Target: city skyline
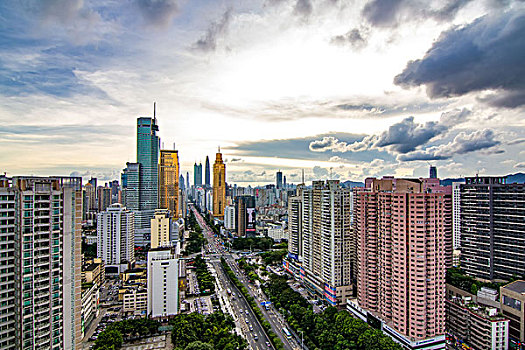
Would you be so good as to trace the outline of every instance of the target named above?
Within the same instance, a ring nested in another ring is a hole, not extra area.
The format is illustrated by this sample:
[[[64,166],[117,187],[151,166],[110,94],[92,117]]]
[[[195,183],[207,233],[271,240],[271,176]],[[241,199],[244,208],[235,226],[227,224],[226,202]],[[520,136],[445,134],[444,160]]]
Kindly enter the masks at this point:
[[[153,116],[153,101],[157,102],[158,135],[167,146],[175,143],[180,156],[180,173],[191,172],[194,162],[203,163],[220,145],[228,168],[227,183],[254,184],[275,183],[275,173],[281,168],[289,183],[301,183],[301,169],[305,169],[305,181],[327,179],[331,171],[335,179],[360,181],[369,176],[428,176],[428,161],[437,167],[439,178],[479,175],[500,175],[524,172],[525,119],[523,115],[525,102],[523,57],[525,53],[525,4],[518,1],[374,1],[282,0],[250,1],[132,1],[130,6],[110,2],[79,0],[8,3],[0,4],[2,46],[0,108],[0,160],[7,174],[68,175],[99,178],[102,183],[119,178],[127,163],[136,161],[136,118]]]

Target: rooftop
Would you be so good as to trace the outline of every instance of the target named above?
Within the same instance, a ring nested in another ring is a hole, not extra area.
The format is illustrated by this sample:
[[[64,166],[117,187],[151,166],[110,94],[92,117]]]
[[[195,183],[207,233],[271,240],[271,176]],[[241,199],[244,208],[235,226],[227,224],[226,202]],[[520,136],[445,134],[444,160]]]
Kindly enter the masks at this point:
[[[502,287],[505,289],[515,292],[523,294],[525,294],[525,281],[523,280],[518,280],[513,282]]]

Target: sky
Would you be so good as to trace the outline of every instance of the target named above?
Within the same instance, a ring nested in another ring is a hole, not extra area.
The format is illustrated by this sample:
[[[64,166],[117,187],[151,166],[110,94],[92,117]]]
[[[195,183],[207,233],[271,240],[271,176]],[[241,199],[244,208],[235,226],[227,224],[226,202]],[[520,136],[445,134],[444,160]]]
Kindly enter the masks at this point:
[[[228,183],[252,185],[275,182],[275,172],[281,169],[289,183],[300,183],[303,169],[306,181],[331,178],[356,181],[372,176],[394,175],[399,177],[428,176],[429,164],[437,166],[439,178],[481,175],[503,175],[525,171],[525,0],[371,0],[367,1],[321,0],[22,0],[0,2],[0,170],[10,175],[70,175],[99,178],[102,182],[119,178],[126,162],[136,161],[136,117],[152,117],[154,100],[163,148],[179,150],[181,171],[193,177],[193,163],[203,162],[208,154],[212,165],[219,145],[226,161]]]

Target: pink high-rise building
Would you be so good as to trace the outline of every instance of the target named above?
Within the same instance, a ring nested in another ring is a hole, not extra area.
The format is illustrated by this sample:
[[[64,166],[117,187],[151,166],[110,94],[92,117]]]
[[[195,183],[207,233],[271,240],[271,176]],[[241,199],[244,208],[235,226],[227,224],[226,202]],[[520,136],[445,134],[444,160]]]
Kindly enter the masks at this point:
[[[446,247],[451,241],[451,189],[439,185],[439,179],[396,179],[389,176],[382,179],[366,179],[364,188],[354,189],[354,227],[357,239],[357,299],[349,303],[348,309],[360,317],[377,326],[381,325],[381,329],[409,349],[444,349],[445,311],[444,307],[446,258],[449,253]]]

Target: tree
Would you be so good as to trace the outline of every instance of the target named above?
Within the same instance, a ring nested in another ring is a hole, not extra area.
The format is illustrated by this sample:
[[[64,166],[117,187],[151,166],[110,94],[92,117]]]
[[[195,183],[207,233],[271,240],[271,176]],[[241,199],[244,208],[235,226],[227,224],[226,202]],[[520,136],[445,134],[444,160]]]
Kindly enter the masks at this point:
[[[185,349],[186,350],[213,350],[213,348],[210,344],[201,342],[202,341],[196,341],[189,344],[188,345]]]
[[[109,349],[116,350],[121,348],[123,341],[122,335],[118,330],[114,329],[110,329],[105,331],[100,334],[95,342],[94,350],[104,350]]]

